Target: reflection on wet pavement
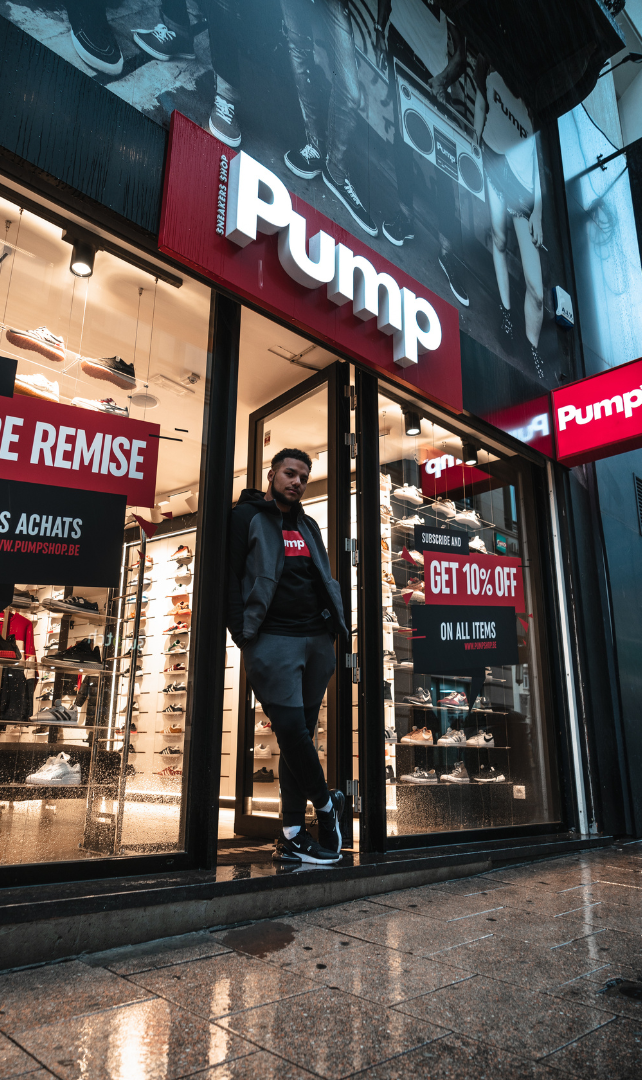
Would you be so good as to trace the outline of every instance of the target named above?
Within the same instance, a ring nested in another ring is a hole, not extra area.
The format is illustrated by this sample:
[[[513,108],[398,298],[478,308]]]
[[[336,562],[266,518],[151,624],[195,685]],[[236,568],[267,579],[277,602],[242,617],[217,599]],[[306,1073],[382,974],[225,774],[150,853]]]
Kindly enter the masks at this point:
[[[0,975],[0,1080],[180,1080],[304,1080],[313,1076],[331,1079],[357,1075],[364,1080],[503,1078],[507,1080],[561,1080],[568,1077],[638,1080],[642,1074],[642,843],[637,842],[494,871],[482,875],[372,896],[312,911],[122,948],[72,961]],[[273,872],[265,843],[243,864],[243,843],[231,846],[222,874]]]

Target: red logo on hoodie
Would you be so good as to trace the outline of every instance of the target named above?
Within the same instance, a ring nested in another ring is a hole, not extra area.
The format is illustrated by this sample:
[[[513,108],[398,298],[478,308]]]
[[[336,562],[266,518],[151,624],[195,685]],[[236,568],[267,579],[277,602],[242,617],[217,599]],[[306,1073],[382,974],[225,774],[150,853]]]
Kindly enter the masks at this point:
[[[283,530],[283,534],[285,550],[285,556],[304,556],[310,558],[310,552],[306,543],[299,531],[291,530]]]

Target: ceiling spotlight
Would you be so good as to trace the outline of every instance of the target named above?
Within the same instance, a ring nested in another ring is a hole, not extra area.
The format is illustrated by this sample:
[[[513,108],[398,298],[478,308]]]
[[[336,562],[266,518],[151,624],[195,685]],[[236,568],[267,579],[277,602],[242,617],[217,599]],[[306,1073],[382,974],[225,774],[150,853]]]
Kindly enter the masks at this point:
[[[468,466],[474,466],[478,464],[478,456],[476,447],[471,442],[462,442],[462,456],[464,464]]]
[[[163,519],[163,515],[161,510],[159,504],[155,504],[153,508],[150,508],[150,520],[154,523],[160,523]]]
[[[404,413],[405,435],[410,436],[416,436],[420,434],[420,418],[418,412],[411,410],[405,410]]]
[[[198,497],[190,491],[185,497],[185,501],[189,510],[192,512],[196,512],[198,508]]]
[[[94,246],[85,240],[75,240],[73,244],[69,270],[77,277],[88,277],[92,275],[94,270],[95,250]]]

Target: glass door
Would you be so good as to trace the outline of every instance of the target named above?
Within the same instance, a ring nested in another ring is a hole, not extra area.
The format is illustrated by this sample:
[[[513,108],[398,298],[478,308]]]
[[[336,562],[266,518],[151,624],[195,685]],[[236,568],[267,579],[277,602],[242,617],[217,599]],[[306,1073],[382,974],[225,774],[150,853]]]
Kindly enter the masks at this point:
[[[342,586],[346,614],[349,621],[351,563],[350,544],[345,542],[350,536],[350,440],[345,438],[350,429],[349,366],[337,362],[253,413],[249,419],[247,486],[265,491],[272,457],[284,447],[297,447],[309,453],[313,464],[303,503],[306,513],[317,521],[331,561],[332,573]],[[269,722],[244,675],[242,662],[240,666],[235,828],[237,834],[275,837],[280,829],[279,746]],[[348,642],[337,639],[337,668],[324,697],[313,739],[330,788],[345,785],[352,774],[351,674],[344,654],[351,652]],[[351,843],[352,824],[346,826],[346,839]],[[311,824],[315,813],[310,803],[307,815]]]

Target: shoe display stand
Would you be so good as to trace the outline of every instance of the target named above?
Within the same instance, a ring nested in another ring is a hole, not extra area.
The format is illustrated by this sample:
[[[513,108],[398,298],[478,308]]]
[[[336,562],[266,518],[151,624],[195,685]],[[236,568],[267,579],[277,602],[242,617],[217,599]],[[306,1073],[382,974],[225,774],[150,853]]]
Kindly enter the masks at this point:
[[[420,558],[410,563],[402,554],[404,547],[410,552],[414,547],[414,524],[405,525],[403,518],[417,514],[436,529],[447,523],[440,501],[423,498],[416,488],[409,488],[407,499],[402,486],[396,487],[388,473],[380,476],[385,728],[386,804],[389,835],[516,825],[530,820],[526,785],[520,777],[532,766],[531,728],[523,714],[528,712],[527,665],[519,667],[523,685],[516,685],[514,667],[488,668],[477,706],[469,710],[472,676],[415,675],[412,662],[411,605],[424,602],[424,567]],[[486,538],[492,525],[464,507],[450,523],[469,533],[471,541],[483,526]],[[402,743],[402,737],[422,728],[429,728],[434,742]],[[466,741],[487,729],[493,733],[493,747],[466,745]],[[466,740],[452,745],[437,745],[450,729],[463,733]],[[459,761],[464,763],[469,782],[446,780]],[[465,696],[460,709],[439,703],[452,692]],[[401,778],[414,775],[416,769],[432,775],[427,782],[411,782]],[[424,694],[425,703],[404,700]],[[475,778],[480,776],[493,777],[484,783]],[[476,549],[486,548],[479,540]]]

